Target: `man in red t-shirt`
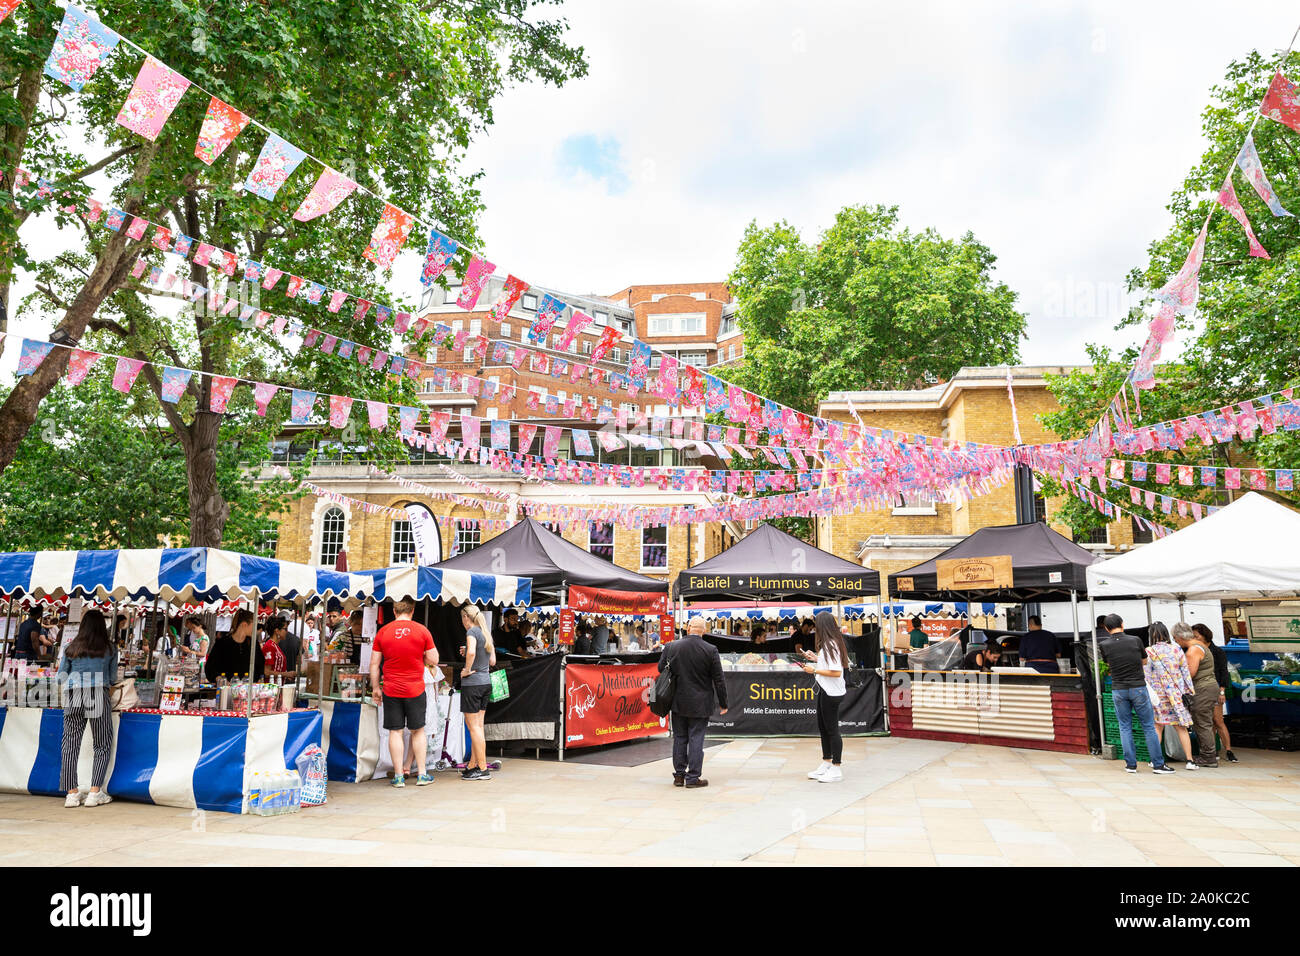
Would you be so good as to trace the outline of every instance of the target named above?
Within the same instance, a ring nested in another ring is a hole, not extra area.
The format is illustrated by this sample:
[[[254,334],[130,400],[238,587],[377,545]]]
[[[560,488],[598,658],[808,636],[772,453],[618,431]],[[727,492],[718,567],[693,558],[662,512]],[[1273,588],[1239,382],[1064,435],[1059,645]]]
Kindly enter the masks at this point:
[[[414,602],[404,598],[394,603],[396,619],[380,629],[374,639],[370,661],[370,680],[373,698],[383,703],[383,727],[389,731],[389,749],[394,768],[393,787],[404,788],[403,757],[404,752],[403,729],[410,730],[410,745],[418,767],[417,785],[422,786],[434,781],[426,771],[425,719],[427,706],[424,678],[426,669],[438,666],[438,656],[431,634],[425,627],[413,621]],[[382,669],[382,690],[380,679]]]

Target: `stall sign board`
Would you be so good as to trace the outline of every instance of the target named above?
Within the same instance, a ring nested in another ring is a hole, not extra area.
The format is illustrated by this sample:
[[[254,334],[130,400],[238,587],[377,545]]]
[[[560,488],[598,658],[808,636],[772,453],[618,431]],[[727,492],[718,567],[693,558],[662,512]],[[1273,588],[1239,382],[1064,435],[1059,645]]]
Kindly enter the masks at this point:
[[[818,736],[815,680],[801,671],[758,671],[724,671],[729,707],[726,715],[716,714],[709,718],[708,736]],[[858,686],[848,688],[840,706],[839,715],[840,730],[847,735],[877,733],[884,730],[883,683],[875,670],[862,670]]]
[[[181,674],[167,674],[164,680],[163,692],[158,709],[164,712],[180,712],[182,704],[182,693],[184,689],[185,677]]]
[[[675,625],[674,616],[670,613],[660,615],[660,638],[661,642],[666,643],[671,642],[675,637]]]
[[[942,590],[976,590],[1006,588],[1013,586],[1012,558],[1009,554],[996,556],[953,559],[936,559],[937,587]]]
[[[961,618],[955,619],[923,618],[921,628],[932,642],[944,640],[963,628],[967,622]]]
[[[658,663],[610,666],[571,664],[565,665],[565,741],[568,748],[587,747],[667,733],[667,719],[658,717],[650,711],[646,697],[658,674]]]
[[[911,577],[900,577],[896,579],[896,590],[899,592],[906,592],[914,590],[914,579]]]
[[[558,640],[560,644],[573,645],[575,640],[575,612],[572,608],[566,607],[560,610],[560,623]]]
[[[1251,652],[1300,652],[1300,607],[1292,608],[1280,606],[1257,609],[1246,608],[1246,627]]]
[[[651,592],[629,591],[579,586],[574,585],[568,589],[568,601],[576,611],[587,613],[638,614],[667,613],[669,604],[667,592]]]

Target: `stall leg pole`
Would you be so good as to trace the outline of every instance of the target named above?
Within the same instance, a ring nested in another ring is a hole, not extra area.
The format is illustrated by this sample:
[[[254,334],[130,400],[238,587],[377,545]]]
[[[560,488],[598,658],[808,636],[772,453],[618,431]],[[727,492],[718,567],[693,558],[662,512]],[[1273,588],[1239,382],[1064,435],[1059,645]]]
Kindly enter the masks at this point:
[[[157,674],[153,656],[155,647],[159,643],[156,639],[153,644],[149,644],[145,638],[142,629],[142,644],[148,647],[146,663],[146,672],[152,675],[156,680]],[[156,628],[158,621],[158,615],[159,599],[156,594],[153,607],[153,623]],[[161,703],[161,697],[159,696],[159,700]]]
[[[1145,600],[1145,605],[1148,628],[1154,623],[1152,616],[1151,605],[1151,600],[1149,596]]]
[[[1095,599],[1089,596],[1089,620],[1095,623],[1091,629],[1092,637],[1094,687],[1095,691],[1098,725],[1099,740],[1103,748],[1105,744],[1104,731],[1105,727],[1102,700],[1102,688],[1100,676],[1100,664],[1095,622],[1096,618],[1095,611]]]
[[[3,675],[7,659],[7,651],[11,641],[17,641],[13,625],[13,614],[15,599],[11,592],[6,610],[6,621],[3,642],[0,642],[0,675]]]
[[[1078,643],[1080,636],[1078,614],[1078,595],[1077,590],[1071,590],[1071,604],[1073,623],[1074,637],[1074,641]]]
[[[250,603],[253,616],[253,633],[249,636],[250,650],[248,677],[248,692],[246,696],[246,719],[251,720],[251,709],[253,694],[253,683],[255,671],[255,656],[257,652],[257,612],[258,602],[257,591],[253,590]]]
[[[567,705],[566,701],[567,661],[562,659],[559,686],[560,718],[558,724],[558,761],[563,762],[564,758],[566,735]]]
[[[1179,601],[1179,618],[1180,622],[1185,623],[1185,600],[1183,596],[1180,596]]]

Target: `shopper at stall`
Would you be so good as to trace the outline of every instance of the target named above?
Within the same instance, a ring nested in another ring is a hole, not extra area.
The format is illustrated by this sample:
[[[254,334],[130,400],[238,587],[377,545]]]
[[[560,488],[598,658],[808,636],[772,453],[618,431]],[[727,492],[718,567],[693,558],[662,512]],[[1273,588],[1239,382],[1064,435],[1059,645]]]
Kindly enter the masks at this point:
[[[106,621],[102,612],[92,609],[84,613],[76,636],[69,645],[59,666],[59,679],[65,686],[60,786],[66,794],[65,806],[71,808],[83,805],[77,774],[82,741],[87,722],[91,728],[94,754],[90,789],[84,804],[91,807],[111,803],[111,798],[103,789],[112,750],[111,688],[117,678],[117,649],[109,635]]]
[[[354,665],[360,665],[363,644],[365,643],[363,634],[365,613],[359,608],[351,612],[348,619],[350,646],[350,663]]]
[[[1155,726],[1143,666],[1146,656],[1146,649],[1137,637],[1123,633],[1123,621],[1119,615],[1111,614],[1101,619],[1107,636],[1098,642],[1099,654],[1109,667],[1112,685],[1112,694],[1125,762],[1125,771],[1137,773],[1136,750],[1133,737],[1133,725],[1135,716],[1144,733],[1154,772],[1160,774],[1175,773],[1174,768],[1165,764],[1162,747]]]
[[[333,654],[342,654],[345,660],[351,660],[353,652],[352,643],[352,634],[350,624],[343,612],[342,604],[338,598],[329,598],[325,619],[325,629],[322,635],[325,652]]]
[[[807,776],[820,782],[833,783],[843,780],[841,767],[843,746],[839,723],[839,712],[846,690],[845,671],[848,666],[848,654],[846,642],[837,622],[830,612],[823,611],[817,614],[815,620],[815,651],[804,651],[804,656],[813,663],[804,666],[804,672],[815,676],[815,692],[817,721],[822,747],[822,763]]]
[[[608,653],[610,633],[607,621],[603,616],[599,616],[594,619],[592,631],[592,649],[594,654],[603,655]]]
[[[268,675],[284,675],[288,673],[289,669],[286,656],[281,645],[287,634],[288,623],[284,618],[277,616],[269,619],[264,628],[264,638],[261,648],[264,660],[264,672]]]
[[[1238,762],[1231,748],[1231,738],[1224,717],[1224,709],[1227,691],[1232,682],[1228,668],[1226,651],[1213,641],[1213,635],[1208,626],[1202,623],[1192,624],[1192,629],[1207,647],[1213,656],[1216,679],[1219,685],[1219,693],[1214,710],[1214,724],[1216,732],[1223,746],[1226,759],[1230,762]]]
[[[1028,620],[1028,633],[1021,637],[1018,649],[1021,664],[1029,667],[1040,673],[1060,674],[1057,656],[1059,649],[1059,640],[1054,633],[1042,628],[1041,618],[1036,615],[1031,615]]]
[[[519,614],[515,608],[507,608],[503,613],[498,627],[493,630],[491,635],[493,643],[497,651],[523,657],[524,650],[519,625]]]
[[[44,656],[52,643],[46,634],[42,621],[42,609],[38,606],[33,606],[28,613],[28,618],[18,629],[13,656],[19,660],[35,661]]]
[[[1198,750],[1195,761],[1198,766],[1205,768],[1218,768],[1217,749],[1213,721],[1214,707],[1219,697],[1219,685],[1214,673],[1213,658],[1206,643],[1190,626],[1180,622],[1174,626],[1173,637],[1184,650],[1194,690],[1190,702],[1192,723],[1196,733]]]
[[[660,672],[671,665],[676,680],[671,709],[673,749],[674,785],[689,788],[708,787],[708,781],[701,776],[705,733],[716,702],[720,713],[726,715],[728,708],[726,688],[718,649],[702,639],[707,627],[702,616],[690,620],[685,636],[666,645],[657,667]]]
[[[428,702],[425,686],[425,671],[438,665],[438,655],[430,632],[422,625],[413,621],[415,603],[407,597],[394,602],[395,619],[380,629],[374,639],[369,667],[372,697],[383,706],[383,726],[388,732],[389,753],[394,769],[392,785],[399,788],[405,787],[404,731],[409,731],[411,752],[417,767],[417,787],[434,782],[426,767],[427,749],[425,727]]]
[[[471,741],[471,754],[462,773],[463,780],[490,780],[490,774],[487,768],[484,728],[485,711],[491,695],[491,680],[490,669],[497,664],[494,641],[486,634],[486,626],[479,608],[467,603],[461,611],[463,625],[466,631],[465,662],[461,672],[461,709]]]
[[[1186,769],[1194,771],[1198,768],[1193,758],[1188,727],[1192,724],[1191,714],[1184,700],[1184,696],[1193,693],[1193,684],[1184,652],[1172,642],[1168,629],[1159,621],[1150,625],[1150,644],[1146,649],[1146,658],[1144,662],[1144,674],[1154,710],[1154,720],[1162,741],[1165,727],[1173,726],[1177,733],[1187,760]]]
[[[249,609],[239,609],[233,617],[231,628],[227,635],[216,639],[205,665],[204,673],[210,683],[215,683],[223,676],[228,679],[248,677],[251,656],[254,680],[262,678],[265,672],[264,654],[255,653],[251,642],[255,642],[255,614]]]

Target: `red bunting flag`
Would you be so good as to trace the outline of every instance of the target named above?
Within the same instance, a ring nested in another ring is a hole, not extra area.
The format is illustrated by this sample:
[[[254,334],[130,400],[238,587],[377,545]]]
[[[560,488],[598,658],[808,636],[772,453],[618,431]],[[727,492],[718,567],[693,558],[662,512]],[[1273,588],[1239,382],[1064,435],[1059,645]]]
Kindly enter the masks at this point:
[[[507,279],[502,289],[501,295],[493,306],[491,311],[492,317],[499,321],[505,320],[511,310],[528,287],[528,283],[510,274]]]
[[[0,24],[4,21],[23,0],[0,0]]]
[[[456,301],[457,306],[463,310],[473,310],[496,265],[475,254],[471,259],[463,278],[461,294]]]
[[[247,115],[212,96],[205,117],[201,126],[195,149],[195,156],[207,165],[211,165],[219,157],[251,120]]]
[[[1276,73],[1260,107],[1260,112],[1265,117],[1284,124],[1300,132],[1300,100],[1297,96],[1297,87],[1280,73]]]
[[[233,377],[219,376],[211,376],[210,381],[210,411],[221,415],[226,412],[229,399],[238,379]]]
[[[1269,255],[1257,239],[1245,212],[1235,192],[1230,176],[1225,181],[1219,194],[1217,200],[1239,223],[1246,235],[1249,245],[1249,255],[1253,257],[1269,259]]]
[[[400,249],[405,242],[415,221],[412,216],[392,204],[386,204],[380,221],[373,230],[370,242],[363,252],[363,256],[382,268],[390,267]]]
[[[346,427],[353,401],[350,397],[335,395],[330,395],[330,426],[336,428]]]

